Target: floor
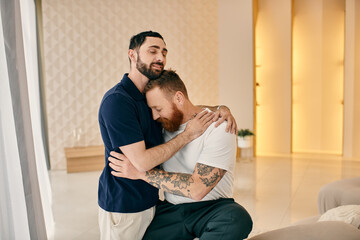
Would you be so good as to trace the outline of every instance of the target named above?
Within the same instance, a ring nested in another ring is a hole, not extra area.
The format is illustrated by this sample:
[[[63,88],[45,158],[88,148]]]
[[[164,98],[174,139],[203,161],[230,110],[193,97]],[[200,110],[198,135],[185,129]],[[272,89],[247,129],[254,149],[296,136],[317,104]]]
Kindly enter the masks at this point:
[[[254,227],[250,236],[270,230],[286,226],[303,219],[317,215],[317,193],[324,184],[340,179],[360,176],[360,161],[348,161],[335,156],[310,155],[285,156],[274,157],[241,158],[237,159],[234,197],[237,202],[245,207],[251,215],[254,222]],[[74,173],[68,174],[64,171],[51,171],[50,176],[53,194],[53,210],[55,226],[54,240],[71,239],[77,240],[84,239],[99,239],[99,234],[97,222],[97,188],[100,172]]]

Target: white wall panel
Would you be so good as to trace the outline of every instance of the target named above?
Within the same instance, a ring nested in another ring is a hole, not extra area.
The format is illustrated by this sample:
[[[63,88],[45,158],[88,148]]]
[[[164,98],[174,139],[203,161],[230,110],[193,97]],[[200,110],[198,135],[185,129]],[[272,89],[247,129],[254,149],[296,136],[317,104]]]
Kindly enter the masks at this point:
[[[258,0],[258,9],[255,30],[256,81],[259,86],[256,87],[256,150],[258,155],[279,154],[289,154],[291,151],[291,1],[287,0]]]
[[[345,43],[344,76],[344,130],[343,153],[343,157],[351,158],[353,154],[353,142],[354,114],[354,95],[355,61],[355,0],[346,0],[345,28]]]
[[[354,126],[353,133],[354,131],[353,140],[353,157],[359,159],[360,159],[360,103],[360,3],[359,1],[355,1],[355,55],[355,68],[354,91],[354,118],[353,123],[354,121]]]
[[[237,122],[239,128],[245,128],[254,129],[253,122],[254,117],[253,110],[253,60],[253,11],[252,0],[245,0],[241,1],[235,0],[218,0],[219,10],[219,103],[229,106]]]
[[[345,0],[302,0],[300,1],[294,1],[293,48],[293,152],[319,153],[336,154],[342,154],[343,128],[343,116],[344,66],[344,47],[345,17],[344,12],[345,4]]]

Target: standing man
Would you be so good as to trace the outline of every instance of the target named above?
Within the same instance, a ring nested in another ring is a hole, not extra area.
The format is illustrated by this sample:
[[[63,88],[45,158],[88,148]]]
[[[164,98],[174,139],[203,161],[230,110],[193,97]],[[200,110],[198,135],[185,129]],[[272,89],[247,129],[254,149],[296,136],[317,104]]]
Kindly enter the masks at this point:
[[[99,111],[99,121],[100,129],[105,148],[105,167],[99,179],[98,201],[99,207],[99,222],[101,239],[141,239],[154,214],[154,207],[158,200],[158,190],[144,181],[119,178],[112,176],[108,164],[109,151],[114,151],[125,154],[134,166],[141,171],[146,171],[164,162],[185,145],[202,134],[214,120],[214,114],[206,113],[199,114],[189,125],[185,131],[172,140],[164,144],[161,132],[161,125],[152,119],[150,110],[147,105],[143,90],[149,80],[159,77],[165,66],[167,51],[165,43],[162,37],[159,33],[149,31],[137,34],[131,38],[128,53],[130,64],[130,73],[124,75],[122,80],[105,94],[101,103]],[[229,111],[223,111],[220,120],[233,119]],[[234,133],[237,125],[231,121],[229,127]],[[220,115],[215,115],[216,120]]]
[[[156,240],[160,239],[173,240],[177,239],[186,240],[191,240],[195,237],[206,240],[238,240],[247,238],[252,229],[252,221],[250,216],[244,208],[235,202],[232,197],[233,192],[234,172],[236,152],[236,138],[234,134],[225,132],[226,123],[222,123],[217,129],[213,122],[202,135],[186,145],[167,161],[162,164],[163,169],[153,169],[146,172],[139,172],[126,157],[116,153],[111,153],[120,160],[110,157],[110,167],[116,171],[112,175],[134,179],[141,179],[156,187],[165,191],[165,201],[157,206],[155,217],[147,230],[144,239],[149,240]],[[148,83],[145,89],[147,101],[152,110],[153,118],[162,123],[164,130],[164,138],[166,142],[170,141],[183,133],[189,122],[193,117],[206,111],[192,104],[189,100],[185,86],[177,74],[173,71],[164,71],[159,78]]]

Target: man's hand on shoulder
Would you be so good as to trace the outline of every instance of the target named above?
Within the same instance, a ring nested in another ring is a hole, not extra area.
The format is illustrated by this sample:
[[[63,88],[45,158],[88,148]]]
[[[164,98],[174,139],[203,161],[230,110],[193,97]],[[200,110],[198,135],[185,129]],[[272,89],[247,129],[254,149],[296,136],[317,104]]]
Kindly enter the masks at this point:
[[[225,121],[227,121],[226,132],[229,132],[233,134],[236,134],[237,130],[237,125],[235,119],[231,113],[229,108],[223,105],[220,105],[215,113],[214,120],[215,121],[216,121],[215,127],[217,127],[222,123]]]
[[[199,113],[193,118],[193,119],[189,121],[186,127],[184,132],[181,134],[183,134],[191,140],[189,141],[191,141],[202,135],[206,130],[214,121],[215,113],[210,111],[203,111]]]

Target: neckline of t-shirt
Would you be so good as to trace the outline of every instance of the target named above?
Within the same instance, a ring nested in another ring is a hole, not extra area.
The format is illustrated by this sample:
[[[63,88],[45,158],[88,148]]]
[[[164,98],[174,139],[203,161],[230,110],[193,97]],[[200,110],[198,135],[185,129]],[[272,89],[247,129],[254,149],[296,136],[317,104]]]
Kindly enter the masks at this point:
[[[192,120],[190,120],[180,125],[178,130],[173,133],[176,133],[181,132],[185,130],[186,127],[189,122],[190,121]],[[205,111],[211,111],[211,110],[207,108],[203,108],[203,110],[199,113],[201,113]]]

